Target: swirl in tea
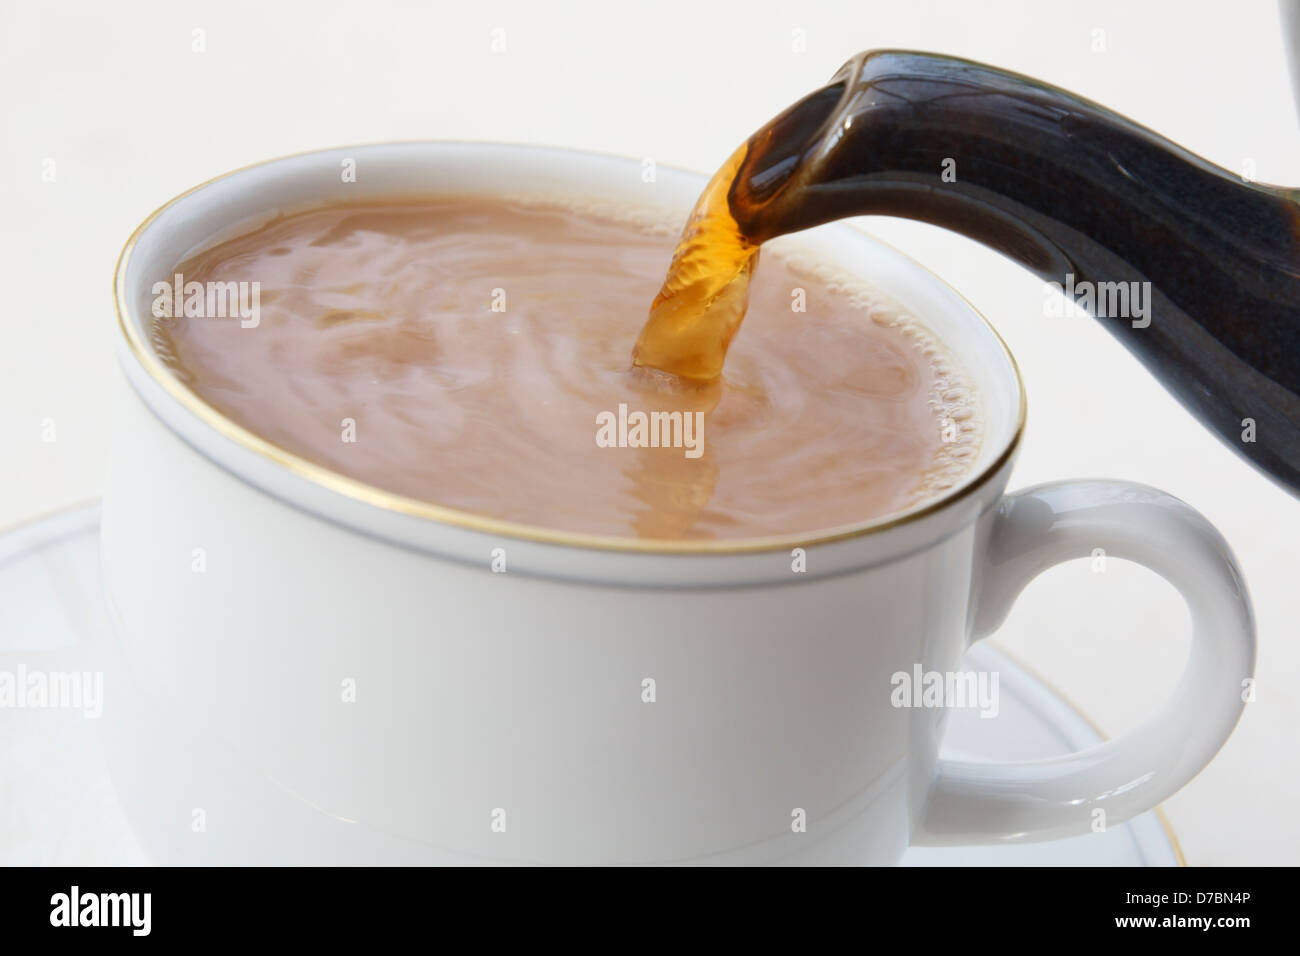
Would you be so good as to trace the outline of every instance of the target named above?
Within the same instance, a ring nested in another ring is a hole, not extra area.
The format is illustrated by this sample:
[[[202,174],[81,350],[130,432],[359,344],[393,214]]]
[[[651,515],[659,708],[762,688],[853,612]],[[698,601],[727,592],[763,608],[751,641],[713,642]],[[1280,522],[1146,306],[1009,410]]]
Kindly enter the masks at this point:
[[[916,320],[865,287],[765,251],[764,268],[749,283],[745,332],[731,346],[723,376],[692,383],[628,366],[628,350],[672,255],[674,228],[651,219],[500,199],[409,196],[386,201],[332,204],[279,215],[178,264],[182,286],[257,282],[258,321],[182,308],[154,321],[155,350],[200,398],[247,429],[302,458],[389,492],[489,517],[565,531],[653,539],[738,539],[824,531],[905,510],[960,480],[979,444],[979,414],[959,366]]]

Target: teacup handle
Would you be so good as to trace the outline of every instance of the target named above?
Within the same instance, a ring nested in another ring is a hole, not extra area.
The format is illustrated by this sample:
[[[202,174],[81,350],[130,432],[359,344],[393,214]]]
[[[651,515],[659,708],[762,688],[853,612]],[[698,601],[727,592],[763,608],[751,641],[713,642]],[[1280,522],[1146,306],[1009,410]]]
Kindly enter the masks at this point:
[[[1188,663],[1174,695],[1157,714],[1127,734],[1077,753],[1046,759],[1004,763],[940,761],[925,813],[912,835],[914,845],[939,845],[1042,841],[1092,832],[1099,807],[1108,827],[1155,807],[1194,777],[1220,749],[1241,716],[1255,662],[1255,630],[1251,606],[1239,568],[1222,535],[1204,517],[1179,499],[1149,487],[1117,481],[1090,480],[1049,483],[1005,497],[994,519],[973,598],[972,641],[986,637],[1000,625],[1017,596],[1042,571],[1070,559],[1089,556],[1099,547],[1109,556],[1132,560],[1159,574],[1177,588],[1190,608],[1193,632]]]

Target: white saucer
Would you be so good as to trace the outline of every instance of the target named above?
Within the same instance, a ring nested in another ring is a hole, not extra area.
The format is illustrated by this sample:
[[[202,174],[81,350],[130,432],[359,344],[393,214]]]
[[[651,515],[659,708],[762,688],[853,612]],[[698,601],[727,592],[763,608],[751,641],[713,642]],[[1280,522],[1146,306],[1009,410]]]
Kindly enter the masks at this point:
[[[150,861],[126,820],[109,777],[94,719],[68,709],[0,709],[0,865],[147,865]],[[15,670],[19,658],[26,666],[76,671],[87,647],[108,637],[101,594],[98,540],[99,506],[96,501],[27,523],[0,536],[0,670]],[[974,709],[957,709],[950,715],[943,756],[972,760],[1028,759],[1068,753],[1102,740],[1088,721],[1044,684],[991,646],[978,646],[967,653],[966,667],[1000,673],[1000,714],[997,720],[982,720]],[[907,866],[1031,865],[1104,866],[1177,866],[1184,863],[1168,825],[1152,811],[1102,833],[1055,842],[1012,846],[911,849],[901,863]]]

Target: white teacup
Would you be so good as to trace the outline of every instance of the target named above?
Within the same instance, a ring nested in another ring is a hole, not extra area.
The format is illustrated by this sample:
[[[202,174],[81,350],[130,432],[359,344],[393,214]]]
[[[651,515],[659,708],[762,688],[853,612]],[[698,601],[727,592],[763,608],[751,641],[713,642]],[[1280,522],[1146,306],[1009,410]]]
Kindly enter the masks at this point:
[[[121,665],[105,701],[115,780],[130,816],[153,853],[166,862],[895,863],[909,843],[942,844],[1046,840],[1091,832],[1101,810],[1110,826],[1158,804],[1199,772],[1232,732],[1254,662],[1253,616],[1239,571],[1219,532],[1186,504],[1150,488],[1112,481],[1070,481],[1003,495],[1024,422],[1025,400],[1015,364],[993,329],[958,295],[916,263],[847,226],[828,226],[794,239],[828,263],[851,266],[925,322],[962,359],[977,385],[987,433],[978,459],[963,484],[912,511],[823,533],[744,541],[671,543],[595,537],[495,521],[399,497],[321,468],[270,445],[207,406],[169,373],[149,344],[151,289],[184,257],[250,219],[316,200],[436,191],[495,196],[510,193],[687,211],[705,180],[665,168],[648,184],[637,161],[563,150],[487,144],[402,143],[316,152],[253,166],[196,188],[151,215],[126,245],[116,275],[120,357],[128,381],[103,509],[103,558]],[[1044,568],[1095,550],[1140,562],[1173,582],[1189,603],[1195,628],[1189,665],[1170,704],[1134,732],[1078,755],[1009,765],[939,762],[944,709],[894,706],[892,674],[956,670],[965,647],[994,630],[1023,586]],[[340,182],[344,161],[355,162],[356,182]]]

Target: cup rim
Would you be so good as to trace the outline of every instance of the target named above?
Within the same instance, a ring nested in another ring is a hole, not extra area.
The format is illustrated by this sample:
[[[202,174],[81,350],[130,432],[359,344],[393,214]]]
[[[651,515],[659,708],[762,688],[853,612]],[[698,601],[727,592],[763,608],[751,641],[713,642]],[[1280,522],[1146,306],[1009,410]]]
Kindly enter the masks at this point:
[[[1012,370],[1017,397],[1016,421],[1005,446],[972,476],[946,492],[903,511],[810,532],[729,539],[653,539],[569,531],[497,518],[405,496],[347,476],[278,446],[231,419],[199,397],[166,368],[132,321],[125,279],[132,252],[147,230],[168,210],[207,187],[255,169],[285,161],[342,150],[358,150],[397,146],[448,146],[485,149],[526,150],[637,163],[635,158],[594,150],[501,141],[435,140],[395,140],[309,149],[262,160],[221,173],[174,196],[150,213],[128,237],[117,259],[113,278],[115,311],[120,341],[140,369],[189,415],[235,445],[313,485],[383,511],[490,535],[578,549],[651,555],[728,555],[807,548],[885,532],[929,517],[975,494],[999,474],[1014,456],[1023,437],[1027,415],[1027,396],[1021,371],[1010,348],[991,322],[960,292],[916,259],[866,232],[861,235],[908,262],[918,271],[956,297],[992,336]],[[706,180],[704,173],[660,163],[662,169]]]

